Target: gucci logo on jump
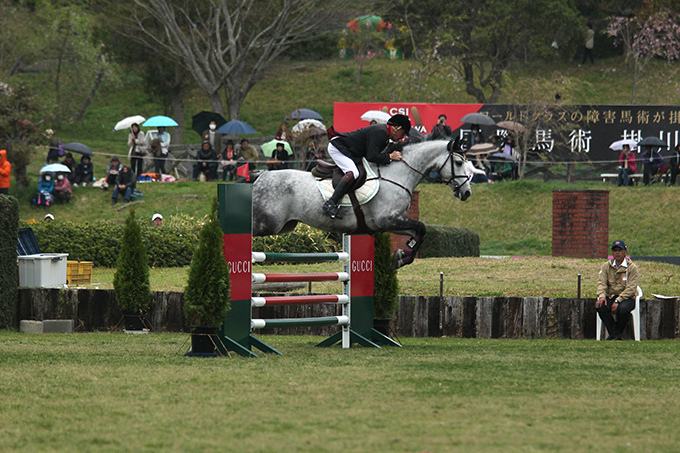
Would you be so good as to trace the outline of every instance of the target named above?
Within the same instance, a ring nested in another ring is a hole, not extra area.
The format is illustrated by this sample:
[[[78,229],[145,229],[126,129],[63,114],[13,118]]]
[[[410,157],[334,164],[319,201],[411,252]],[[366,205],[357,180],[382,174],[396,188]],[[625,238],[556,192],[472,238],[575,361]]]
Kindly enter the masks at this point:
[[[230,261],[229,263],[230,269],[231,274],[251,273],[251,262],[247,260],[241,261]]]
[[[358,261],[353,261],[351,262],[351,266],[352,272],[368,272],[373,271],[373,261],[371,260],[356,260]]]

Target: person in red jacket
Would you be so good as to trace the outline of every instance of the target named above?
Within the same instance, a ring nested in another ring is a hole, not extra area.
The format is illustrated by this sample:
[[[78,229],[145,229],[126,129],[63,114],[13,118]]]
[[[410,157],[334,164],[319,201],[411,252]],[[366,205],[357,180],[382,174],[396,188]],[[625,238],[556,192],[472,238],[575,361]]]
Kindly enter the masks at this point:
[[[12,165],[7,159],[7,151],[3,148],[0,152],[0,194],[8,195],[9,193],[11,171]]]
[[[624,143],[619,159],[620,166],[617,180],[618,186],[627,186],[631,185],[630,175],[636,172],[635,155],[631,151],[630,146]]]

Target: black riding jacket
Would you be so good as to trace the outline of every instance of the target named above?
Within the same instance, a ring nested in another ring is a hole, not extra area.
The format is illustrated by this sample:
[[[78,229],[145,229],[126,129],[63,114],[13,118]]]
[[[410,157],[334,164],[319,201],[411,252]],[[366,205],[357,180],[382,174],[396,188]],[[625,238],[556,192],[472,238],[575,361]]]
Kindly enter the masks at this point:
[[[364,157],[371,162],[379,164],[390,164],[389,152],[386,148],[389,142],[388,129],[387,125],[383,124],[377,124],[346,133],[340,134],[332,139],[331,143],[341,152],[354,160],[359,160]]]

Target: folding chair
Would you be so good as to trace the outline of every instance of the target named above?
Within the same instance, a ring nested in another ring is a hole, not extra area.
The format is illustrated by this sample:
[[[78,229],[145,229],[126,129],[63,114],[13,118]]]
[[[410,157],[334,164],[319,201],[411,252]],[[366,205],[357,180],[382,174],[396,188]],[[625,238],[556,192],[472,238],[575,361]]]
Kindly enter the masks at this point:
[[[637,290],[637,294],[635,302],[635,307],[631,313],[632,318],[635,341],[640,341],[640,300],[643,295],[642,289],[638,285]],[[596,337],[597,341],[601,341],[602,326],[602,322],[600,318],[599,314],[596,313]],[[606,331],[606,327],[604,330]]]

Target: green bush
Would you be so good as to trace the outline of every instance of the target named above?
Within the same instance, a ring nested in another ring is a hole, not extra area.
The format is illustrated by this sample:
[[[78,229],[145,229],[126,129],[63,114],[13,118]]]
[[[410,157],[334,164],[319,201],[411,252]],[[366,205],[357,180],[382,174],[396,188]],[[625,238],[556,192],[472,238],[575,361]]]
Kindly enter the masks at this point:
[[[479,235],[474,231],[469,229],[450,226],[432,225],[426,225],[427,229],[427,233],[418,255],[420,258],[441,257],[458,257],[479,256],[480,252],[479,248],[480,244]]]
[[[392,254],[391,249],[391,237],[389,233],[376,233],[374,237],[375,250],[374,251],[374,318],[379,319],[383,319],[392,318],[397,305],[399,292],[397,276],[397,271],[391,269]]]
[[[115,272],[113,283],[118,304],[123,311],[142,313],[148,309],[151,301],[148,258],[142,239],[140,226],[135,219],[135,210],[132,208],[126,220]]]
[[[186,321],[190,325],[209,327],[220,327],[230,307],[230,288],[229,267],[225,260],[223,249],[223,235],[217,215],[218,200],[215,196],[213,203],[210,217],[200,232],[198,247],[191,263],[187,285],[184,294],[184,313]]]
[[[17,290],[18,286],[17,277],[17,265],[16,250],[18,238],[19,206],[17,199],[13,197],[0,194],[0,328],[9,328],[13,326],[15,321],[17,305]]]

